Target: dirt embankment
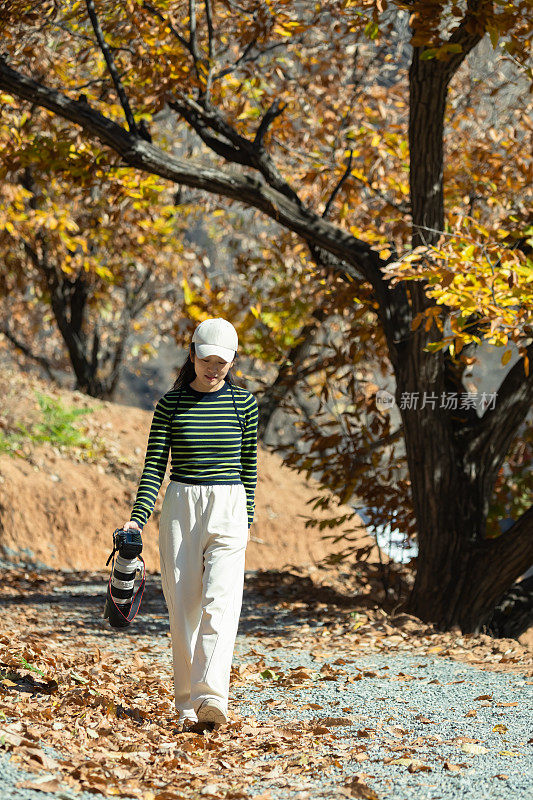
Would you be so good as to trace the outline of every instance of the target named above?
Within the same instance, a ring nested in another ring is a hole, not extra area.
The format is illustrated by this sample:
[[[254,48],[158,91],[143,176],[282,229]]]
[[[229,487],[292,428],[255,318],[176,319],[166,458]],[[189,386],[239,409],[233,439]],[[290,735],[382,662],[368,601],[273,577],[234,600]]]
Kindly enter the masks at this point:
[[[91,442],[92,453],[81,447],[60,448],[50,444],[22,443],[16,454],[0,454],[0,550],[11,558],[41,562],[57,569],[101,569],[109,555],[112,531],[128,520],[141,472],[151,417],[151,413],[136,408],[92,400],[77,392],[60,391],[19,373],[2,371],[0,387],[0,432],[8,435],[22,423],[28,428],[40,418],[35,392],[39,391],[58,399],[68,408],[84,408],[90,411],[76,422]],[[317,485],[283,466],[280,457],[259,445],[255,519],[247,552],[247,568],[281,568],[287,564],[303,566],[315,563],[331,552],[332,546],[318,529],[305,527],[306,518],[324,519],[324,512],[313,511],[309,501],[319,493]],[[165,482],[152,517],[145,528],[144,553],[148,569],[158,570],[157,526]],[[361,546],[371,541],[361,523]]]
[[[56,389],[21,373],[0,368],[0,553],[10,561],[40,562],[54,569],[103,570],[111,548],[112,532],[129,518],[142,468],[152,413],[137,408],[93,400],[80,393]],[[317,484],[282,465],[280,457],[259,445],[255,519],[247,549],[246,569],[282,569],[287,566],[311,568],[342,544],[336,546],[322,537],[329,532],[305,527],[307,518],[325,519],[325,511],[312,509],[310,502],[319,493]],[[89,442],[89,446],[58,447],[49,442],[37,444],[22,436],[14,452],[2,452],[2,445],[23,425],[28,431],[42,420],[36,391],[61,401],[63,407],[88,410],[77,422]],[[155,510],[144,531],[144,556],[148,570],[159,570],[157,528],[165,483],[159,495]],[[328,580],[339,580],[344,591],[350,591],[347,578],[356,560],[352,558],[347,561],[348,572],[331,568]],[[357,545],[361,547],[374,543],[356,517],[356,523],[346,523],[344,529],[357,528]],[[533,647],[532,627],[519,638],[524,645]],[[350,509],[333,505],[332,515],[345,513]]]

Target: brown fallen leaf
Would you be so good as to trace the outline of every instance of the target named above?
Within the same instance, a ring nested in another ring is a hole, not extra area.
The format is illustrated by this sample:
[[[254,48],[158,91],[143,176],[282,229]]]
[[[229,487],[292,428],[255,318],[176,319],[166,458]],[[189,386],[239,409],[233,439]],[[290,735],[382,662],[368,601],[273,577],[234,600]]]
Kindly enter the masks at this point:
[[[502,780],[506,780],[510,777],[508,775],[504,774],[498,774],[494,775],[494,777]]]
[[[474,709],[472,709],[465,714],[465,717],[476,717],[477,715],[477,711]]]
[[[315,674],[310,670],[303,668],[297,668],[299,669],[290,670],[287,677],[291,679],[311,680]]]
[[[357,798],[361,798],[364,800],[379,800],[379,797],[374,790],[370,787],[359,777],[355,776],[344,784],[344,788],[349,796]]]
[[[408,734],[408,730],[403,728],[399,726],[391,726],[393,727],[388,727],[386,730],[391,733],[391,734],[397,738],[402,738]]]
[[[408,766],[408,772],[412,773],[423,772],[431,772],[432,768],[428,765],[416,760],[412,760],[414,761]]]
[[[473,699],[475,700],[473,701],[490,700],[494,697],[493,696],[491,693],[491,695],[485,694],[486,695],[481,695]]]
[[[59,767],[59,763],[54,759],[45,754],[41,749],[36,747],[21,746],[17,748],[17,754],[32,761],[36,761],[46,769],[51,770],[57,769]]]
[[[449,741],[453,743],[463,744],[464,743],[479,743],[480,740],[478,739],[466,736],[458,736]]]
[[[6,728],[0,728],[0,747],[3,743],[4,746],[9,745],[13,747],[17,747],[23,744],[30,745],[30,742],[15,732]]]
[[[350,717],[328,717],[324,718],[315,720],[315,722],[325,726],[349,726],[353,724],[353,719]]]
[[[32,780],[17,782],[16,785],[17,788],[28,789],[36,791],[40,791],[46,793],[57,792],[61,790],[62,786],[61,782],[56,778],[48,776],[43,776],[43,779],[35,778],[37,779]]]
[[[465,765],[461,764],[454,764],[448,761],[445,761],[443,767],[447,770],[451,772],[460,772],[461,769],[465,767]]]

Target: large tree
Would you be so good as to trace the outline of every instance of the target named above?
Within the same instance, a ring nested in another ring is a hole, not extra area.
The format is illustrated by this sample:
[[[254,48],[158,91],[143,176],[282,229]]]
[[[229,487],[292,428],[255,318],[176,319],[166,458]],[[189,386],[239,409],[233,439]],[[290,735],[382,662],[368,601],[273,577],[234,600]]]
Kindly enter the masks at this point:
[[[82,140],[78,132],[62,120],[36,107],[29,113],[7,95],[0,98],[0,293],[0,331],[11,345],[41,365],[52,378],[70,362],[77,389],[96,397],[111,398],[117,386],[125,360],[135,347],[153,356],[156,339],[153,330],[160,328],[182,294],[179,281],[188,267],[183,253],[194,257],[192,247],[184,248],[182,235],[187,215],[184,208],[174,205],[172,185],[158,177],[122,168],[115,154]]]
[[[15,0],[3,3],[3,48],[0,60],[0,88],[67,120],[120,156],[123,164],[254,207],[302,239],[322,279],[344,280],[359,291],[348,294],[364,305],[385,341],[396,384],[419,548],[417,574],[409,609],[445,627],[458,623],[466,632],[478,629],[509,585],[530,565],[533,557],[532,506],[503,537],[487,538],[486,520],[494,485],[509,447],[533,402],[531,330],[526,327],[533,305],[526,261],[524,135],[520,118],[513,117],[503,133],[494,128],[480,104],[473,120],[474,87],[456,91],[466,59],[487,35],[518,71],[527,48],[526,2],[356,2],[341,0],[309,4],[278,0],[141,1],[137,0],[34,4]],[[438,402],[445,393],[459,390],[465,366],[483,337],[500,346],[515,341],[521,356],[499,388],[495,403],[478,415],[472,407]],[[212,157],[191,160],[179,156],[180,126],[185,123],[197,134]],[[457,141],[460,170],[443,160],[446,135],[451,149]],[[410,43],[399,34],[404,14],[409,13]],[[405,399],[416,396],[422,401],[415,407]],[[88,63],[95,77],[86,81]]]

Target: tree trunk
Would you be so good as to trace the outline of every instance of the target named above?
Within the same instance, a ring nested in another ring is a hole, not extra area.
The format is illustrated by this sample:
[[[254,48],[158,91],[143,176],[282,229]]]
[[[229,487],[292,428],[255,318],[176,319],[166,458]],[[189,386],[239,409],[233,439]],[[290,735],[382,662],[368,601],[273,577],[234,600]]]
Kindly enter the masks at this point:
[[[444,226],[443,173],[444,157],[443,152],[444,130],[444,118],[447,90],[447,82],[439,76],[440,64],[434,61],[420,61],[420,48],[415,48],[410,68],[410,94],[409,143],[411,163],[410,174],[410,188],[411,210],[413,222],[412,241],[413,247],[435,242]]]
[[[58,279],[55,271],[49,270],[47,275],[51,296],[51,307],[59,330],[69,354],[70,361],[76,378],[76,389],[98,399],[107,399],[107,392],[104,384],[98,376],[98,361],[96,357],[97,354],[93,346],[93,357],[89,357],[89,344],[84,330],[87,298],[87,290],[81,277],[73,283]]]
[[[423,500],[416,503],[419,551],[415,584],[408,605],[410,611],[425,620],[430,620],[445,630],[457,624],[463,632],[479,632],[511,584],[525,572],[533,561],[533,508],[506,533],[494,539],[486,539],[486,518],[494,483],[485,465],[490,461],[462,462],[456,452],[440,453],[435,471],[428,470],[427,460],[419,459],[410,464],[411,482],[419,488],[417,495]],[[427,492],[425,500],[421,497],[420,486]]]
[[[494,540],[486,539],[486,522],[495,480],[513,437],[527,414],[533,395],[532,381],[524,378],[523,365],[517,364],[500,389],[497,409],[478,419],[474,411],[451,412],[439,407],[441,394],[448,390],[446,364],[449,354],[442,351],[434,353],[424,351],[425,344],[441,336],[435,326],[427,333],[421,326],[403,343],[395,361],[398,404],[404,398],[418,396],[418,407],[401,409],[418,536],[417,574],[408,607],[412,613],[445,629],[458,625],[465,632],[479,631],[507,589],[533,562],[533,541],[530,512],[506,534]],[[413,246],[436,242],[444,226],[443,177],[443,131],[447,86],[453,71],[450,65],[420,59],[420,50],[415,48],[410,71],[410,179],[413,225]],[[412,285],[410,292],[412,317],[429,305],[422,282]],[[476,42],[472,39],[468,43],[471,48]]]

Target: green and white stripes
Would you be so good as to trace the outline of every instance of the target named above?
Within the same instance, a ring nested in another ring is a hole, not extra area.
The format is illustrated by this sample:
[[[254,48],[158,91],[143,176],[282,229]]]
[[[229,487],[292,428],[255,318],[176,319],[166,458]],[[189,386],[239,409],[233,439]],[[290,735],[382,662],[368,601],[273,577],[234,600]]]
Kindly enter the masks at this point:
[[[257,402],[251,393],[241,387],[225,382],[223,387],[215,392],[198,392],[186,384],[182,388],[168,391],[156,405],[149,435],[144,467],[131,517],[143,527],[152,512],[160,488],[165,476],[169,453],[171,454],[171,480],[194,484],[244,484],[247,498],[248,524],[252,524],[255,505],[255,491],[257,480],[257,425],[258,413]]]

